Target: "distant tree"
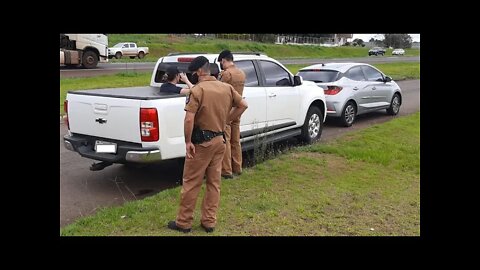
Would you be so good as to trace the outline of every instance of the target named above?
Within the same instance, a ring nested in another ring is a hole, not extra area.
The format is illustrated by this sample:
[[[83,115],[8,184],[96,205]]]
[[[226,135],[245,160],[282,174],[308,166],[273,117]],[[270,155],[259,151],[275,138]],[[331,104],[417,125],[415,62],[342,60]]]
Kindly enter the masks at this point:
[[[364,47],[364,41],[361,39],[357,38],[355,39],[354,39],[352,43],[353,43],[355,47],[357,45],[361,46],[363,45]]]
[[[266,43],[274,43],[276,39],[276,35],[274,34],[253,34],[253,41],[261,42]]]
[[[397,48],[411,48],[412,44],[412,39],[410,35],[406,34],[384,34],[385,37],[384,42],[385,45],[390,47]]]
[[[343,46],[350,46],[352,44],[350,42],[346,42],[346,44],[345,42]]]
[[[374,42],[376,40],[372,37],[369,41],[370,42]]]

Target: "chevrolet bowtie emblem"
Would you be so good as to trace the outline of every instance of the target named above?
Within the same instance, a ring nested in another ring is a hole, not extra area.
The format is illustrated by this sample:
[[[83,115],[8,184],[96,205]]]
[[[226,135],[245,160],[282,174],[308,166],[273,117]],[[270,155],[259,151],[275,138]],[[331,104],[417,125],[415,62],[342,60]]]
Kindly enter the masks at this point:
[[[95,121],[101,124],[108,122],[107,121],[107,120],[102,118],[99,118],[95,119]]]

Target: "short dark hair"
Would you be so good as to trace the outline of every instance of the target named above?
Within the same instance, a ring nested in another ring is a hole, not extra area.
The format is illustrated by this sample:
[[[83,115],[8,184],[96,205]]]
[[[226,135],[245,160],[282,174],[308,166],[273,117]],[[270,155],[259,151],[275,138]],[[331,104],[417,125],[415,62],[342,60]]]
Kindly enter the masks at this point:
[[[220,54],[219,53],[218,60],[220,63],[222,59],[226,59],[228,61],[233,61],[233,55],[230,50],[223,50]]]

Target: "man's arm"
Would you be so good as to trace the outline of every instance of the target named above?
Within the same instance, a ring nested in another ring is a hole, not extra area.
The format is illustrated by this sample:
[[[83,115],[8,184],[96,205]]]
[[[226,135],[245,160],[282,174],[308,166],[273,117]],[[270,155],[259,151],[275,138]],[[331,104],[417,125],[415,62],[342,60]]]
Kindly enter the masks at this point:
[[[243,99],[242,99],[238,106],[234,107],[233,108],[230,113],[227,123],[229,123],[236,119],[240,117],[248,107],[248,106],[247,102]]]
[[[195,153],[195,147],[191,141],[191,140],[194,124],[195,113],[190,112],[186,110],[186,113],[184,121],[184,134],[186,146],[186,154],[187,158],[193,158],[193,157]]]

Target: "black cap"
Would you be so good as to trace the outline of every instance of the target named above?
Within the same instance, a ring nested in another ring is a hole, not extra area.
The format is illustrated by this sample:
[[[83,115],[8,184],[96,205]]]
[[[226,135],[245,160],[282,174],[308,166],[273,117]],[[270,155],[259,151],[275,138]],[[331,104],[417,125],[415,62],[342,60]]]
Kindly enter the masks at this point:
[[[209,61],[206,57],[202,56],[198,56],[192,61],[188,67],[188,70],[192,72],[197,70],[203,66],[207,63],[209,63]]]
[[[166,71],[167,74],[170,75],[175,75],[181,72],[177,69],[179,68],[175,66],[169,66]]]
[[[218,61],[219,63],[222,59],[226,57],[229,58],[233,59],[233,56],[230,50],[224,50],[219,54],[218,59]]]

